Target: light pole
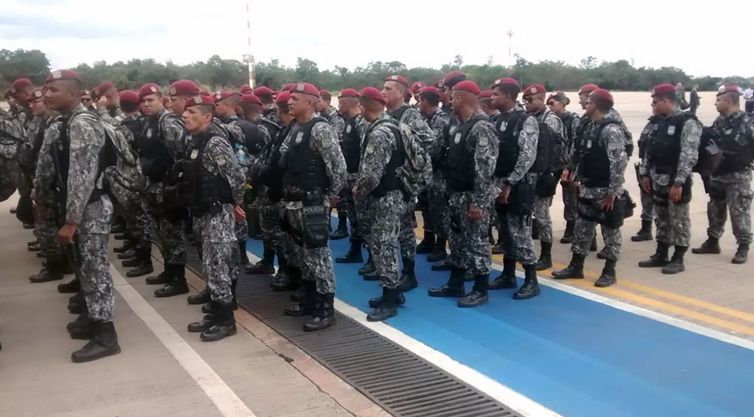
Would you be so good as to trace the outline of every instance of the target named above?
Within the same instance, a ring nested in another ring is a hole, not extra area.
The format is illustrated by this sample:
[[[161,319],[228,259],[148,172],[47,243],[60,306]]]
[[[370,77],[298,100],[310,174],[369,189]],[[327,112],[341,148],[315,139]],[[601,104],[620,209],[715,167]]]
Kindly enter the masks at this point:
[[[246,5],[247,45],[247,53],[243,55],[243,60],[248,66],[248,83],[253,90],[255,81],[254,70],[254,66],[255,60],[253,55],[251,37],[252,39],[251,22],[251,13],[250,2],[247,0]]]

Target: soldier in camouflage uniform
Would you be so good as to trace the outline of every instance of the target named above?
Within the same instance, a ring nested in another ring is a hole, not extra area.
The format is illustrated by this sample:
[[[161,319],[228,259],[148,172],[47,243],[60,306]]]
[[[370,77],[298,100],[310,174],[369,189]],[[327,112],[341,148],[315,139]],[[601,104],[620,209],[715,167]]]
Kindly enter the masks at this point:
[[[353,195],[352,190],[359,174],[362,145],[369,125],[362,115],[359,103],[359,93],[353,89],[343,89],[339,96],[339,110],[345,121],[345,129],[341,138],[340,145],[346,164],[347,172],[346,185],[341,193],[341,200],[338,205],[339,217],[342,205],[345,205],[345,211],[351,224],[351,230],[350,249],[344,256],[335,258],[336,263],[359,263],[363,262],[361,250],[365,237],[370,232],[363,226],[369,224],[368,197],[364,196],[357,197]]]
[[[37,181],[48,189],[57,186],[60,193],[55,197],[66,208],[60,211],[65,213],[57,236],[63,245],[74,245],[78,256],[76,271],[86,303],[86,313],[68,326],[73,338],[90,339],[85,346],[71,355],[74,362],[86,362],[119,353],[120,349],[113,324],[113,285],[107,258],[107,245],[113,208],[110,198],[102,189],[100,159],[106,139],[103,126],[96,117],[88,113],[80,102],[81,82],[79,77],[73,70],[53,71],[48,78],[45,88],[45,102],[48,107],[61,113],[62,119],[59,123],[52,124],[48,129],[55,138],[50,153],[40,155],[36,173]]]
[[[28,134],[29,126],[33,118],[30,112],[29,104],[34,90],[32,82],[26,78],[19,78],[12,83],[8,90],[9,97],[14,101],[9,113],[5,113],[4,118],[3,136],[0,151],[2,172],[8,176],[3,178],[2,191],[7,192],[9,197],[17,187],[21,196],[18,204],[21,205],[24,198],[28,201],[31,191],[22,168],[19,158],[23,156],[23,148],[28,145]],[[25,222],[25,228],[31,228],[30,224]],[[12,122],[11,119],[15,119],[17,123]],[[4,199],[8,197],[3,194]]]
[[[338,136],[340,142],[345,132],[345,123],[344,119],[335,107],[331,106],[331,94],[326,90],[320,90],[320,94],[321,98],[317,105],[317,111],[318,115],[326,119],[332,125]],[[336,229],[329,238],[336,240],[342,239],[348,237],[348,216],[345,190],[345,186],[338,200],[336,206],[338,213],[338,223]]]
[[[573,256],[569,265],[563,270],[551,273],[556,279],[583,278],[583,264],[596,230],[596,223],[600,223],[606,247],[606,262],[601,274],[594,286],[605,287],[612,285],[616,282],[615,267],[620,254],[621,244],[621,231],[625,210],[625,202],[622,198],[623,192],[624,173],[627,163],[624,132],[617,119],[607,117],[613,105],[612,95],[605,89],[596,89],[590,95],[587,102],[586,114],[592,119],[588,131],[584,132],[579,168],[575,178],[581,185],[579,192],[578,211],[579,215],[575,228],[575,237],[572,247]]]
[[[97,104],[97,111],[102,119],[104,121],[114,126],[118,125],[125,119],[126,115],[121,108],[120,101],[120,95],[114,84],[106,81],[101,83],[92,90],[92,95]]]
[[[259,98],[262,104],[262,113],[264,118],[271,121],[276,124],[280,126],[281,122],[277,115],[277,109],[274,97],[274,91],[269,88],[265,86],[259,86],[254,89],[253,92],[254,95]]]
[[[540,294],[536,271],[536,260],[531,233],[534,197],[537,173],[531,171],[536,159],[539,128],[536,119],[517,106],[517,98],[521,88],[517,80],[510,78],[500,78],[495,81],[492,87],[493,95],[493,105],[501,111],[495,121],[495,130],[499,140],[499,150],[495,168],[494,181],[494,190],[496,194],[495,208],[499,222],[502,252],[504,253],[502,273],[489,284],[489,289],[517,289],[516,272],[516,263],[521,262],[525,272],[525,283],[513,296],[514,299],[528,299]]]
[[[563,167],[562,152],[564,137],[564,130],[562,121],[556,114],[549,110],[545,104],[545,87],[541,84],[536,84],[525,87],[523,95],[526,109],[528,113],[536,118],[540,127],[540,134],[539,141],[545,141],[544,135],[551,137],[550,144],[544,147],[553,146],[549,155],[543,159],[545,166],[539,166],[542,155],[538,155],[536,166],[539,174],[537,181],[536,194],[534,202],[534,222],[538,233],[541,246],[540,257],[537,264],[537,270],[549,269],[552,265],[551,255],[552,239],[552,223],[550,213],[550,209],[557,184],[557,180],[560,176]],[[540,144],[540,149],[544,148]]]
[[[737,264],[746,263],[752,238],[751,229],[752,178],[751,165],[754,158],[754,118],[740,110],[740,97],[744,92],[736,85],[721,86],[717,94],[716,107],[720,115],[712,125],[712,130],[718,138],[719,146],[724,153],[720,164],[710,177],[708,191],[710,198],[707,206],[708,228],[708,239],[698,248],[691,249],[694,254],[720,253],[719,239],[723,234],[728,211],[730,212],[731,226],[739,248],[731,262]]]
[[[563,160],[568,161],[570,157],[570,153],[573,147],[573,141],[581,121],[580,117],[575,113],[566,110],[566,106],[570,103],[570,99],[562,92],[557,92],[547,97],[547,104],[551,111],[557,115],[561,120],[564,130]],[[562,243],[571,243],[573,240],[573,231],[577,217],[577,208],[578,190],[573,187],[572,183],[568,182],[561,182],[563,205],[564,203],[564,217],[566,221],[566,228],[563,236],[560,241]]]
[[[435,144],[435,136],[433,132],[417,109],[405,104],[405,94],[409,87],[408,79],[399,75],[391,75],[385,79],[382,93],[386,99],[386,106],[390,116],[401,123],[407,125],[425,150],[432,155]],[[416,288],[416,278],[414,270],[417,250],[415,229],[416,225],[415,210],[417,196],[407,196],[408,201],[401,219],[401,224],[399,238],[403,267],[401,279],[404,289]],[[374,275],[367,272],[364,276]]]
[[[435,297],[463,297],[458,302],[459,307],[473,307],[486,303],[491,262],[490,243],[487,238],[493,194],[493,175],[498,154],[498,139],[493,126],[486,115],[478,108],[478,97],[481,91],[474,81],[465,80],[456,84],[453,89],[453,110],[458,117],[459,124],[449,145],[447,164],[447,184],[450,195],[450,261],[452,268],[448,283],[439,288],[429,289],[429,295]],[[475,278],[473,290],[465,295],[463,283],[467,272],[471,273]]]
[[[401,214],[405,211],[403,194],[396,169],[402,165],[404,157],[400,142],[400,131],[396,121],[384,112],[385,99],[377,89],[368,87],[362,91],[360,102],[364,112],[364,118],[370,124],[366,134],[362,161],[359,167],[359,173],[352,191],[357,198],[369,198],[371,229],[369,237],[369,244],[377,275],[381,282],[382,296],[369,301],[374,310],[366,316],[368,321],[382,321],[397,314],[397,307],[401,293],[399,289],[400,281],[400,251],[398,240]]]
[[[642,228],[630,239],[635,242],[646,241],[652,240],[652,224],[655,218],[655,214],[653,198],[651,193],[646,193],[640,186],[641,218]],[[651,122],[654,116],[648,119],[650,122],[645,127],[641,134],[638,143],[640,161],[644,158],[648,139],[652,131],[653,124]],[[639,173],[641,162],[635,164],[637,176],[637,181],[641,181]]]
[[[311,314],[313,318],[304,324],[304,331],[315,331],[328,327],[334,322],[334,305],[335,279],[330,248],[328,242],[329,207],[345,184],[346,172],[345,161],[339,146],[336,132],[323,118],[315,117],[315,106],[319,99],[319,90],[309,83],[298,83],[293,88],[288,108],[297,121],[281,147],[281,160],[285,167],[283,182],[283,197],[286,209],[284,221],[291,238],[296,241],[301,255],[302,283],[305,289],[305,295],[299,305],[285,310],[287,315],[301,316]]]
[[[146,188],[148,212],[151,218],[152,236],[158,239],[165,265],[165,270],[157,276],[146,278],[147,284],[165,284],[165,287],[155,291],[155,297],[166,297],[188,293],[188,288],[185,278],[186,251],[185,246],[185,210],[177,206],[175,191],[176,187],[168,182],[168,173],[174,163],[183,156],[186,144],[184,134],[183,122],[180,117],[189,98],[198,93],[198,87],[192,81],[180,80],[170,85],[171,111],[166,110],[163,106],[162,93],[156,84],[149,83],[142,86],[139,91],[142,112],[146,118],[144,130],[139,140],[139,161],[143,172],[147,179]],[[197,304],[209,301],[209,293],[204,291],[198,299],[191,299]]]
[[[224,131],[213,123],[214,100],[208,96],[193,96],[186,104],[183,116],[186,132],[190,135],[184,158],[177,163],[176,169],[183,172],[180,189],[180,201],[191,209],[194,219],[194,232],[201,242],[202,265],[211,297],[209,313],[200,321],[188,325],[188,332],[200,332],[201,341],[216,341],[236,333],[233,311],[233,266],[239,262],[234,257],[238,250],[234,226],[235,221],[243,220],[245,214],[241,206],[243,202],[243,186],[247,178],[231,147],[231,140]]]
[[[689,202],[691,198],[692,181],[691,174],[697,160],[702,128],[696,117],[678,109],[675,87],[670,84],[661,84],[652,89],[652,103],[655,115],[651,122],[653,131],[649,135],[646,152],[642,161],[640,172],[642,178],[641,185],[645,192],[652,192],[655,204],[657,233],[657,251],[649,260],[638,263],[640,267],[662,267],[663,274],[676,274],[685,270],[683,259],[689,245],[691,223],[689,215]],[[668,258],[670,246],[675,246],[675,251],[670,261]]]
[[[428,210],[433,232],[436,237],[433,252],[426,258],[431,262],[441,261],[447,257],[446,244],[450,231],[450,223],[448,213],[448,197],[445,180],[444,165],[444,157],[447,146],[444,142],[450,123],[450,116],[439,108],[441,91],[435,87],[425,87],[420,91],[419,109],[433,132],[437,143],[432,148],[433,152],[431,156],[432,160],[433,173],[432,182],[428,189],[429,199]],[[431,232],[425,232],[425,237]]]

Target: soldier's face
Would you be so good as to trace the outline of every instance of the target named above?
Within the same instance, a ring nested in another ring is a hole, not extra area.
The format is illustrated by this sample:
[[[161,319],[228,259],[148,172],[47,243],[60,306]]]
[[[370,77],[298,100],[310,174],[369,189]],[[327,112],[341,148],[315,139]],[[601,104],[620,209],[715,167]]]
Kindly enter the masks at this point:
[[[216,104],[216,112],[219,116],[224,117],[229,117],[235,115],[235,107],[226,100],[223,100]]]
[[[297,117],[306,115],[309,110],[313,109],[314,105],[313,101],[317,99],[312,96],[300,93],[292,93],[290,98],[288,102],[289,111],[292,116]]]
[[[404,91],[400,87],[397,82],[391,81],[386,81],[383,87],[382,94],[386,101],[390,106],[394,106],[399,105],[404,102]]]
[[[159,97],[155,94],[149,94],[151,95],[144,96],[141,103],[141,110],[144,115],[148,116],[152,116],[160,113],[163,109],[161,97]]]
[[[419,105],[419,109],[422,114],[428,114],[430,111],[431,107],[430,105],[425,99],[420,97],[418,101]]]
[[[193,106],[186,109],[185,110],[182,115],[186,130],[190,133],[197,133],[202,131],[211,123],[212,117],[212,112],[205,113],[204,114],[198,106]]]
[[[585,103],[584,102],[585,114],[589,117],[590,117],[594,115],[596,107],[588,97]]]
[[[557,114],[560,114],[564,112],[565,108],[565,106],[560,102],[556,100],[551,100],[551,101],[547,103],[550,110]]]
[[[116,89],[111,89],[104,95],[106,102],[106,107],[109,109],[114,109],[119,107],[120,106],[119,95]]]
[[[57,81],[53,81],[47,84],[44,93],[44,102],[47,107],[53,110],[65,110],[74,102],[76,98],[73,91],[71,89],[64,81],[59,80]]]
[[[171,96],[171,106],[170,110],[175,114],[182,115],[185,110],[187,99],[186,97],[178,96]]]
[[[329,106],[329,103],[327,103],[322,99],[321,99],[317,101],[316,108],[317,112],[321,113],[327,110]]]
[[[582,110],[585,110],[586,108],[586,104],[588,97],[588,93],[583,93],[579,94],[579,103],[581,106]]]
[[[732,103],[731,102],[726,93],[722,95],[716,97],[716,99],[715,106],[717,111],[722,114],[727,113],[730,109]]]
[[[534,95],[530,96],[524,97],[525,107],[527,112],[532,113],[538,112],[542,108],[544,104],[544,100],[538,95]]]
[[[47,109],[45,105],[43,100],[35,100],[31,102],[30,103],[30,109],[33,115],[36,116],[40,116],[44,115],[47,111]]]

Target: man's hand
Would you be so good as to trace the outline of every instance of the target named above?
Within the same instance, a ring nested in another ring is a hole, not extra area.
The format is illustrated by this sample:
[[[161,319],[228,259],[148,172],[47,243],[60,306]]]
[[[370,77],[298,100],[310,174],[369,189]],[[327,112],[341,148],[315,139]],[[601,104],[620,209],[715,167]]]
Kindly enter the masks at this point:
[[[673,185],[670,190],[669,195],[670,201],[674,203],[678,203],[681,201],[683,192],[683,186],[681,185]]]
[[[615,196],[614,194],[608,194],[607,197],[599,201],[600,204],[603,210],[607,212],[611,212],[614,208]]]
[[[503,184],[503,187],[501,192],[497,198],[496,201],[500,204],[507,204],[511,191],[512,188],[510,184]]]
[[[74,243],[74,237],[77,231],[77,225],[71,224],[66,223],[65,225],[60,228],[57,234],[58,239],[61,243],[65,245],[69,245]]]
[[[470,204],[468,211],[468,216],[471,220],[476,221],[481,221],[484,217],[484,210],[481,209],[477,207],[474,204]]]
[[[246,214],[244,210],[240,205],[236,205],[233,212],[235,221],[238,223],[240,223],[246,220]]]
[[[645,194],[651,194],[651,186],[652,188],[651,180],[650,178],[645,176],[641,178],[641,187]]]

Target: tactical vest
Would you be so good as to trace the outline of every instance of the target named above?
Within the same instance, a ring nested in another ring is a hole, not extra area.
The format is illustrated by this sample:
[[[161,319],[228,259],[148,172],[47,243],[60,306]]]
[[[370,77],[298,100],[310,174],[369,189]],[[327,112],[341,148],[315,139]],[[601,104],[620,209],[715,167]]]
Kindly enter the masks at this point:
[[[218,136],[217,132],[210,129],[193,137],[189,151],[188,158],[182,161],[184,189],[189,191],[189,195],[181,196],[182,204],[190,208],[193,215],[200,216],[208,212],[218,212],[222,205],[234,203],[232,191],[226,178],[218,174],[213,174],[205,168],[202,162],[209,140],[214,136]]]
[[[580,151],[581,152],[579,170],[582,181],[586,187],[591,188],[608,187],[610,176],[610,163],[607,151],[607,143],[601,136],[604,128],[612,124],[619,124],[618,120],[610,119],[600,121],[599,124],[585,133]]]
[[[151,117],[147,118],[143,131],[139,139],[137,149],[139,153],[139,159],[143,174],[154,182],[162,182],[165,178],[167,174],[173,167],[175,162],[166,145],[162,125],[163,120],[168,117],[177,117],[166,112],[156,117]]]
[[[448,157],[447,184],[450,191],[457,192],[474,191],[475,167],[474,155],[473,150],[468,149],[467,144],[468,137],[474,125],[479,121],[486,118],[478,114],[460,125],[455,131],[449,143]]]
[[[347,173],[358,173],[361,154],[361,144],[362,138],[358,126],[362,119],[362,116],[358,115],[348,120],[347,121],[340,145],[346,163]]]
[[[283,191],[283,181],[284,171],[279,162],[281,158],[280,148],[286,137],[290,131],[292,124],[284,127],[272,141],[265,165],[265,169],[269,170],[264,177],[263,184],[267,186],[267,195],[271,202],[277,202],[282,199]]]
[[[505,178],[513,172],[520,152],[520,148],[518,144],[518,140],[523,124],[527,116],[523,110],[515,110],[509,113],[502,113],[496,117],[495,126],[499,141],[499,152],[494,173],[497,178]]]
[[[392,118],[400,122],[403,115],[407,110],[411,108],[409,105],[404,104],[404,105],[393,111],[388,113]]]
[[[648,133],[648,138],[646,151],[649,164],[654,167],[655,171],[660,174],[665,174],[672,175],[676,172],[681,150],[681,136],[685,122],[690,119],[697,120],[695,116],[689,114],[684,112],[680,114],[668,117],[654,116],[650,119],[653,125],[652,131]]]
[[[401,189],[401,183],[396,170],[404,164],[404,156],[405,152],[402,137],[399,129],[394,120],[384,119],[375,123],[368,131],[366,137],[368,138],[370,133],[378,126],[383,124],[389,128],[393,134],[396,140],[396,149],[392,152],[390,160],[385,168],[383,175],[377,187],[372,191],[371,195],[378,198],[385,196],[389,191],[393,191]]]
[[[539,133],[537,149],[537,155],[534,163],[530,171],[535,173],[556,172],[562,169],[561,157],[563,142],[560,134],[552,131],[544,120],[540,121],[537,119],[539,129]],[[533,115],[531,117],[537,117]]]
[[[133,118],[135,117],[128,117],[121,122],[122,125],[128,129],[131,133],[134,139],[131,143],[131,147],[134,151],[138,153],[137,144],[137,139],[143,131],[145,124],[145,119],[142,117]]]
[[[558,115],[562,122],[564,127],[565,138],[565,146],[569,147],[572,146],[574,138],[576,133],[572,128],[574,120],[576,116],[575,113],[566,111]]]
[[[328,123],[323,117],[315,117],[303,125],[296,125],[291,132],[291,139],[288,143],[289,147],[285,156],[285,171],[283,179],[284,188],[295,195],[289,197],[295,201],[300,198],[294,194],[300,191],[319,191],[323,193],[329,185],[329,181],[323,160],[310,146],[310,140],[313,127],[318,123]]]
[[[728,129],[724,129],[720,126],[716,126],[717,133],[719,134],[718,145],[723,152],[722,161],[715,170],[714,175],[718,176],[741,171],[749,171],[751,162],[754,160],[754,143],[750,142],[740,131],[746,116],[740,116]]]

